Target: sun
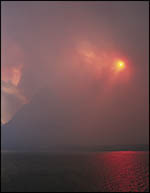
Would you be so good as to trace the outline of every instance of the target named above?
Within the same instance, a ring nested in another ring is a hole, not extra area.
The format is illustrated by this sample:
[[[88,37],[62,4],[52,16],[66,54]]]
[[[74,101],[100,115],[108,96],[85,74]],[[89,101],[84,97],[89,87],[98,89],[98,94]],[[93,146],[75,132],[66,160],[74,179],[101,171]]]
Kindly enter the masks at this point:
[[[118,60],[116,63],[116,70],[119,71],[126,69],[125,68],[125,62],[121,60]]]

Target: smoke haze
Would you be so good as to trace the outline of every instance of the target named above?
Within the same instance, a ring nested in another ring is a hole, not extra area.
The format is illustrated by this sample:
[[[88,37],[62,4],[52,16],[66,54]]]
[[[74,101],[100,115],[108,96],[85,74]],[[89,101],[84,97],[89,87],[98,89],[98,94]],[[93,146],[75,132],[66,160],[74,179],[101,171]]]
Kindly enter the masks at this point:
[[[148,2],[46,2],[17,2],[2,2],[2,77],[1,81],[2,109],[2,122],[7,122],[11,120],[24,104],[32,104],[31,100],[36,100],[36,94],[51,96],[58,97],[61,104],[65,104],[67,108],[62,108],[62,113],[66,114],[67,119],[64,124],[71,128],[70,133],[74,134],[81,144],[84,135],[86,143],[105,144],[131,144],[148,143],[149,127],[149,123],[148,116],[149,112],[148,107],[149,49],[149,6]],[[115,62],[118,60],[124,60],[126,67],[123,72],[118,72],[115,68]],[[47,114],[41,116],[41,123],[47,119],[42,117],[48,117],[49,112],[44,112]],[[48,101],[50,107],[52,101]],[[69,120],[69,113],[72,117]],[[42,107],[42,102],[38,105]],[[46,92],[41,89],[45,88]],[[37,113],[33,111],[33,115]],[[57,112],[56,117],[57,122]]]

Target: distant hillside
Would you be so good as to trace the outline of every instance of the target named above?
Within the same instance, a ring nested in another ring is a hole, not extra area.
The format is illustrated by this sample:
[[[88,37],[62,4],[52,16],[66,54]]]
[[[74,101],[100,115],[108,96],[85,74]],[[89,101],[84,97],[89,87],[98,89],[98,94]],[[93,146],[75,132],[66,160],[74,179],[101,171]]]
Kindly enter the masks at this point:
[[[17,151],[28,150],[26,151],[35,150],[40,151],[47,149],[52,149],[57,146],[60,146],[61,143],[65,145],[75,143],[78,139],[73,132],[77,129],[72,129],[76,123],[80,119],[80,115],[81,109],[79,106],[79,104],[81,108],[80,102],[77,106],[72,107],[71,101],[65,100],[60,95],[55,93],[51,93],[47,88],[43,88],[33,97],[29,104],[24,105],[16,114],[11,121],[6,124],[2,126],[2,142],[1,140],[2,149],[7,150],[19,150]]]

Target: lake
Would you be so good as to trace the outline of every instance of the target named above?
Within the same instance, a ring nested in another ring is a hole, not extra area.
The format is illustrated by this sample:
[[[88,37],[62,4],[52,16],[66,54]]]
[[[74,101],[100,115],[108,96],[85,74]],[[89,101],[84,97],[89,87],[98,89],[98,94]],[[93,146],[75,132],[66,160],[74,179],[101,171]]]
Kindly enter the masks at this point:
[[[149,151],[114,151],[112,152],[88,153],[21,153],[3,152],[1,158],[1,177],[1,191],[4,192],[73,192],[140,192],[149,192]]]

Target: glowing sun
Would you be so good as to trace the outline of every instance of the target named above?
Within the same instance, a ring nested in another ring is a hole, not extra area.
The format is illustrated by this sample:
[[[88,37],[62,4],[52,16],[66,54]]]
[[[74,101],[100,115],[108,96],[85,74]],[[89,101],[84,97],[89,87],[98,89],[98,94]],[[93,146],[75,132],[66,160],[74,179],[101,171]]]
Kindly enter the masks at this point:
[[[121,60],[118,60],[116,63],[116,70],[119,71],[124,70],[125,66],[125,62]]]

